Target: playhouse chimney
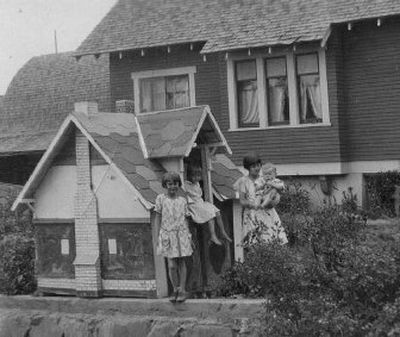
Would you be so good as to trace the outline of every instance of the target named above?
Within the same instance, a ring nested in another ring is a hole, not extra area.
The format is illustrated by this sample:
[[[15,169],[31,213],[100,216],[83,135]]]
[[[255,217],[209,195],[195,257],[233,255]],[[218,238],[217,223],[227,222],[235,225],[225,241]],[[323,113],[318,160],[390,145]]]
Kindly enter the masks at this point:
[[[134,101],[132,100],[117,100],[116,103],[116,113],[130,113],[134,114],[135,112]]]
[[[82,113],[83,113],[89,116],[90,115],[92,115],[98,113],[98,104],[95,102],[90,102],[85,101],[81,102],[77,102],[74,104],[74,108],[75,112]]]

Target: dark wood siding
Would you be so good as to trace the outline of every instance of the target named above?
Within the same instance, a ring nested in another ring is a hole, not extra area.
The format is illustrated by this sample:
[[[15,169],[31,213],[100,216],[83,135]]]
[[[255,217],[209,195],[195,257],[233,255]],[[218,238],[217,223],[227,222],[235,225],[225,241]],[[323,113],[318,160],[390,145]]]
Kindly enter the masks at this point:
[[[207,59],[205,63],[197,48],[191,52],[188,46],[174,47],[169,54],[166,48],[162,49],[146,50],[146,54],[142,57],[139,52],[124,53],[121,60],[118,54],[111,54],[111,95],[113,102],[120,99],[133,99],[133,82],[131,78],[131,72],[178,67],[197,66],[197,71],[195,75],[196,95],[196,104],[209,104],[233,151],[233,159],[237,164],[241,164],[241,159],[248,151],[257,150],[264,159],[272,161],[278,164],[320,162],[335,162],[341,160],[341,147],[339,135],[339,113],[340,107],[338,103],[340,96],[338,85],[342,69],[337,67],[337,63],[341,56],[341,49],[335,47],[340,44],[340,38],[335,38],[328,48],[327,53],[328,79],[328,90],[333,93],[329,97],[331,126],[288,128],[229,132],[229,117],[227,83],[227,68],[224,54],[207,55]]]
[[[400,22],[384,20],[380,28],[376,26],[376,21],[360,24],[355,24],[351,31],[343,30],[342,34],[344,51],[345,96],[346,108],[346,122],[344,130],[346,141],[346,151],[347,157],[350,161],[373,160],[391,160],[400,158]]]
[[[132,72],[180,67],[193,66],[197,66],[197,73],[195,74],[196,102],[197,105],[209,105],[215,115],[219,115],[219,88],[218,83],[219,79],[218,70],[219,65],[216,56],[207,56],[207,61],[203,62],[203,58],[199,53],[199,48],[197,45],[192,52],[189,48],[189,44],[184,46],[173,46],[170,53],[167,52],[167,48],[146,50],[146,54],[142,57],[139,52],[125,53],[120,60],[118,54],[111,54],[110,70],[111,84],[111,97],[114,105],[113,110],[115,110],[115,101],[122,99],[133,99],[133,82],[130,76]]]

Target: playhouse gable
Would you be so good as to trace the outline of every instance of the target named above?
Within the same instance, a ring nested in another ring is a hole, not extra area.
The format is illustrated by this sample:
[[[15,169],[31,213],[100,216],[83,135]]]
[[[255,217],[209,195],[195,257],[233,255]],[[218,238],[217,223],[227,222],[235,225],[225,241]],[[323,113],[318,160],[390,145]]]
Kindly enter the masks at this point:
[[[187,157],[198,141],[201,141],[210,146],[221,147],[225,149],[228,153],[232,153],[208,106],[196,106],[191,107],[138,115],[138,121],[145,146],[148,158]]]

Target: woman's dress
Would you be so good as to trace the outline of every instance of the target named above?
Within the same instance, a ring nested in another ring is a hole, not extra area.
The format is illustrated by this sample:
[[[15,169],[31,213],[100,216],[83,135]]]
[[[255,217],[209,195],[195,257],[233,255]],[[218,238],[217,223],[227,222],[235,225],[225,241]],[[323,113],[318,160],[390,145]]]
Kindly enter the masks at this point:
[[[274,238],[279,238],[283,244],[288,243],[287,237],[278,214],[274,208],[266,209],[257,209],[257,210],[247,207],[243,207],[242,238],[251,242],[252,244],[252,239],[248,237],[253,233],[259,232],[262,241],[269,242]],[[234,187],[240,193],[242,193],[247,201],[255,202],[256,196],[256,187],[254,181],[246,175],[237,181]]]

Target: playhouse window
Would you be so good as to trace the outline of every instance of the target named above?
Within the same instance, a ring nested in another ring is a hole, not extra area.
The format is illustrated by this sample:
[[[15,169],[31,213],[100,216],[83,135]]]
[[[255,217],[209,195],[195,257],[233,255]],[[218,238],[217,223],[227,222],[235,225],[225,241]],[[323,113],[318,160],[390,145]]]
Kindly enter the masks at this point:
[[[184,67],[182,68],[176,68],[160,70],[138,72],[131,75],[133,82],[134,90],[135,112],[147,112],[167,110],[192,106],[195,106],[194,75],[196,71],[196,67]]]
[[[323,48],[305,48],[298,52],[292,51],[277,51],[271,55],[266,53],[257,53],[251,56],[233,55],[228,60],[228,90],[230,125],[231,130],[254,128],[290,127],[313,125],[329,125],[330,121],[328,103],[325,52]]]

